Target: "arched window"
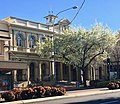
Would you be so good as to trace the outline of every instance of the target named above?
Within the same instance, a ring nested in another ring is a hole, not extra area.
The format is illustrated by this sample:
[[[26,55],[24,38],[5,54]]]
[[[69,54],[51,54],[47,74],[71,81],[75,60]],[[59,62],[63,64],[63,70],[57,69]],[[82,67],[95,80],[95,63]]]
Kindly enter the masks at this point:
[[[18,47],[22,47],[22,35],[20,34],[18,35],[17,36],[17,45]]]
[[[44,34],[41,38],[41,42],[45,42],[45,37]]]
[[[30,44],[29,42],[29,47],[32,48],[34,48],[35,39],[34,36],[31,36],[29,40]]]

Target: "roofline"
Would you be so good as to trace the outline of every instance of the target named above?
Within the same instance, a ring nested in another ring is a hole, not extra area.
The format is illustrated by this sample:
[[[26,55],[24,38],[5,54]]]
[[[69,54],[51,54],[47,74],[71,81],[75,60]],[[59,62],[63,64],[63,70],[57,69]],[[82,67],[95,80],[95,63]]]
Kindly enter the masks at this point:
[[[7,24],[8,24],[8,22],[4,20],[0,20],[0,23]]]
[[[29,20],[16,17],[12,16],[7,17],[2,19],[3,20],[11,18],[22,20],[34,23],[43,25],[47,26],[49,25],[45,24],[42,23]]]
[[[38,28],[26,27],[26,26],[17,25],[17,24],[10,24],[10,26],[18,28],[17,27],[21,27],[22,28],[32,29],[32,30],[42,31],[42,32],[50,33],[53,34],[53,31],[50,31],[50,30],[38,29]],[[16,27],[16,26],[18,26]]]

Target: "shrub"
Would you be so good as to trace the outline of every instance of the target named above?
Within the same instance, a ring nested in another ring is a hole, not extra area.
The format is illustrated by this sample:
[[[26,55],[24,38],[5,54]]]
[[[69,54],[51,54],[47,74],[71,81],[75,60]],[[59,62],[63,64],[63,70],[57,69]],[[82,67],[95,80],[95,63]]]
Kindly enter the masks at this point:
[[[111,90],[116,89],[115,83],[112,82],[108,84],[107,87]]]
[[[51,87],[51,96],[58,96],[58,88],[55,87]]]
[[[111,82],[109,81],[100,81],[102,82],[98,82],[96,85],[96,87],[105,87]]]
[[[90,83],[91,86],[96,87],[98,82],[100,82],[100,80],[91,80]]]
[[[33,97],[34,92],[32,88],[26,88],[22,90],[20,96],[21,94],[21,98],[25,100],[26,99],[34,98]]]
[[[47,97],[53,96],[64,95],[66,93],[66,89],[62,87],[56,88],[58,87],[43,86],[45,87],[39,86],[35,86],[32,88],[23,88],[25,89],[19,88],[14,88],[11,90],[7,92],[1,94],[3,95],[1,97],[5,99],[5,101],[9,101],[18,100],[22,99],[22,100],[34,98],[35,96],[35,98],[44,97],[44,96]]]
[[[66,89],[62,87],[61,88],[60,86],[59,91],[61,94],[62,95],[66,94]]]
[[[15,96],[15,100],[20,100],[21,99],[21,95],[22,89],[18,88],[13,88],[12,91],[13,92]]]
[[[119,87],[120,86],[116,83],[114,83],[115,87],[115,89],[118,89]]]
[[[1,98],[4,98],[6,102],[7,101],[11,101],[15,100],[15,96],[13,92],[11,91],[6,92],[2,93]]]
[[[120,87],[120,81],[115,82],[119,85],[119,89]]]
[[[44,96],[46,97],[50,97],[51,95],[51,87],[49,86],[44,86],[45,92]]]
[[[38,98],[39,97],[43,97],[45,93],[45,89],[41,86],[35,86],[33,87],[34,95],[34,96]]]
[[[111,81],[110,80],[108,81],[109,80],[105,81],[100,80],[102,81],[98,80],[92,80],[90,83],[91,86],[94,87],[106,87],[109,83],[114,82],[114,83],[117,82],[119,81]]]

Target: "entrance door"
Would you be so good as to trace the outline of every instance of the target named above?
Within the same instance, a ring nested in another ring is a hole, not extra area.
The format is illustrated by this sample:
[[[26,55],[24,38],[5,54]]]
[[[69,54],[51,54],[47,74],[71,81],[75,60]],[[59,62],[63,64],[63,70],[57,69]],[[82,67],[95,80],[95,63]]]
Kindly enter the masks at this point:
[[[31,63],[30,66],[30,80],[34,81],[34,72],[35,74],[34,69],[34,63]]]

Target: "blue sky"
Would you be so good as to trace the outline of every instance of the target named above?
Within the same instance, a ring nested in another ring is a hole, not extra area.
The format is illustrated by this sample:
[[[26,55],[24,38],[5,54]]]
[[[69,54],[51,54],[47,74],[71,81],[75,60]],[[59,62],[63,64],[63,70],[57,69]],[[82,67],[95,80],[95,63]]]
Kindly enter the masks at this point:
[[[53,14],[57,14],[60,11],[71,7],[77,5],[75,6],[80,6],[83,1],[84,0],[0,0],[1,5],[0,6],[0,19],[2,19],[9,16],[12,16],[37,22],[44,23],[46,22],[44,18],[47,14],[48,16],[48,11],[53,11]],[[118,30],[120,27],[120,11],[119,13],[120,7],[120,0],[86,0],[86,1],[83,7],[80,11],[76,18],[73,22],[72,25],[75,26],[80,26],[84,27],[88,29],[95,23],[95,20],[106,25],[106,24],[114,31]],[[59,15],[57,20],[58,20],[62,18],[66,18],[71,21],[75,15],[78,9],[76,10],[70,10],[60,14]]]

